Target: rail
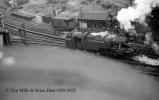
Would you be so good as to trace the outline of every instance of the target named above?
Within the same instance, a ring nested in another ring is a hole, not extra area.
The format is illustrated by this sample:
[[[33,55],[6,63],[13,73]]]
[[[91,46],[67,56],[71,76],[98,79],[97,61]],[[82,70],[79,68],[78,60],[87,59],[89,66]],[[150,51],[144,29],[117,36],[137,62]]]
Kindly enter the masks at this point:
[[[22,38],[25,38],[25,42],[28,44],[30,45],[31,44],[49,45],[54,46],[60,46],[65,47],[65,38],[63,38],[54,33],[54,29],[51,26],[47,25],[45,27],[45,24],[39,24],[31,22],[26,21],[21,19],[19,19],[8,14],[5,14],[3,17],[3,21],[5,28],[9,30],[10,36],[10,37],[12,44],[21,43],[22,43],[23,45],[24,41],[23,42],[21,38],[20,40],[20,35],[19,30],[24,31],[26,32],[26,36]],[[20,25],[21,25],[23,24],[25,25],[25,29],[21,28],[20,30]],[[1,23],[2,23],[1,19],[0,22]]]

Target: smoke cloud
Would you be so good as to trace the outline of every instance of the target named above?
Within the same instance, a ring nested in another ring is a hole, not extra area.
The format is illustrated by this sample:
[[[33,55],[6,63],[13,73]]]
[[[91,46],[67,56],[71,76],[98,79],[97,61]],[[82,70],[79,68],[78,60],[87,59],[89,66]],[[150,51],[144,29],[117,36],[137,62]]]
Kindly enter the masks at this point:
[[[105,37],[103,36],[112,37],[116,37],[116,35],[112,34],[111,34],[107,31],[103,32],[95,33],[89,33],[94,36],[98,36]]]
[[[135,27],[130,23],[133,22],[139,22],[143,24],[145,24],[145,20],[146,16],[150,14],[152,10],[152,8],[159,6],[159,0],[136,0],[133,2],[133,6],[131,7],[121,9],[118,13],[117,18],[117,19],[120,23],[122,28],[124,28],[127,32],[129,29],[133,29]]]

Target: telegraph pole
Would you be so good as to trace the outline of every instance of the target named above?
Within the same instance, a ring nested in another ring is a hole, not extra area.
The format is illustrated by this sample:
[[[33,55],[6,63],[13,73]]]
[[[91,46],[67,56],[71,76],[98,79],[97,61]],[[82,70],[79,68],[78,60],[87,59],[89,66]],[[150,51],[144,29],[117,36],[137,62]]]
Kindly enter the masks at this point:
[[[52,1],[53,13],[55,17],[56,15],[56,13],[54,7],[55,7],[54,4],[54,0],[52,0]]]
[[[130,6],[132,6],[133,2],[133,0],[130,0]]]
[[[27,40],[25,27],[25,22],[21,24],[20,27],[19,31],[21,38],[21,39],[24,44],[24,45],[28,45]]]

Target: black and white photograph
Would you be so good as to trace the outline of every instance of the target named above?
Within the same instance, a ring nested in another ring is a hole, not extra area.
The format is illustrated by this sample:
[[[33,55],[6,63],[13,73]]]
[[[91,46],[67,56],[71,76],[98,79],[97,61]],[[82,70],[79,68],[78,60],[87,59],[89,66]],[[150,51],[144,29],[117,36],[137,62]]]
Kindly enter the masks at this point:
[[[159,100],[159,0],[0,0],[0,100]]]

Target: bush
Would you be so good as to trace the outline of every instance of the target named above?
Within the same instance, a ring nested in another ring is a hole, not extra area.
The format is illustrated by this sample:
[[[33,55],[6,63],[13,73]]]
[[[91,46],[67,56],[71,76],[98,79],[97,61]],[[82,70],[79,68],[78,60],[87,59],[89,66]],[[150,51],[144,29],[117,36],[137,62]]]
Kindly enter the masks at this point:
[[[82,1],[81,4],[86,5],[88,5],[88,2],[84,1]]]
[[[3,1],[6,5],[10,7],[9,2],[9,0],[3,0]]]
[[[62,12],[63,11],[67,10],[67,7],[65,6],[60,7],[62,8]]]
[[[86,0],[90,3],[91,3],[95,0]]]
[[[111,4],[109,4],[105,5],[107,4],[102,4],[101,6],[106,9],[110,9],[114,6]]]
[[[67,1],[62,1],[61,4],[67,4]]]
[[[101,0],[97,0],[96,3],[99,4],[102,2]]]

